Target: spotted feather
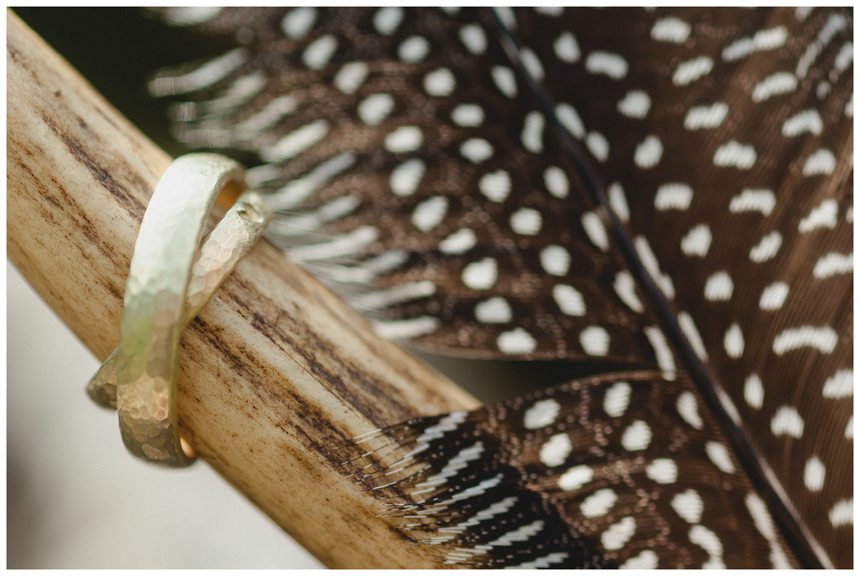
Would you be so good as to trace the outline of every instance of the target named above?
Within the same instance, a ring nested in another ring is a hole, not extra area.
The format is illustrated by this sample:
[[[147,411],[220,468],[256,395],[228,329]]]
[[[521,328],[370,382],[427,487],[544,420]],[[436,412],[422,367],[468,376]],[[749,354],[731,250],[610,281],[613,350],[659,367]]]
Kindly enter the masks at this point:
[[[479,410],[407,422],[360,441],[382,443],[358,481],[384,495],[387,484],[414,490],[409,501],[389,501],[387,514],[449,562],[472,566],[779,567],[803,564],[850,567],[852,525],[853,376],[851,355],[852,77],[851,13],[835,10],[769,10],[399,9],[166,9],[166,20],[235,38],[235,47],[207,62],[163,72],[149,86],[156,95],[189,95],[172,106],[176,136],[190,146],[249,152],[264,162],[248,174],[282,215],[269,234],[287,253],[373,319],[379,333],[439,352],[476,357],[611,359],[662,371],[609,376],[577,382]]]

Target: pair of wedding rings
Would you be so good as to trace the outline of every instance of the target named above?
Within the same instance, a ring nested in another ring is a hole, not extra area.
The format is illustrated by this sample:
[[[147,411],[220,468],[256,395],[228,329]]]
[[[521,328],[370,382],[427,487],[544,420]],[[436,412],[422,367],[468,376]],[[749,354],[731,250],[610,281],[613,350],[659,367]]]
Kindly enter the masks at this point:
[[[180,336],[187,325],[257,240],[274,214],[259,194],[250,192],[238,197],[245,188],[241,164],[217,154],[197,153],[177,158],[162,176],[146,210],[135,246],[125,291],[118,345],[88,384],[87,392],[98,405],[117,409],[122,438],[129,451],[142,459],[168,467],[186,467],[195,461],[190,443],[184,442],[179,436],[176,395],[176,370]],[[216,201],[223,206],[232,206],[200,247],[207,221]]]

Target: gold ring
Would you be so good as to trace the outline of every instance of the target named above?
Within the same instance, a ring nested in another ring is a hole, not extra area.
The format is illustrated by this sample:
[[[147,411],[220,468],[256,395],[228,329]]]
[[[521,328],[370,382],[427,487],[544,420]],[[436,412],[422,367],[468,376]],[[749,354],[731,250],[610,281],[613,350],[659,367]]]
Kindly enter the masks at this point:
[[[184,451],[178,432],[175,376],[180,335],[221,283],[254,244],[272,217],[272,211],[258,194],[248,193],[241,197],[218,224],[198,252],[205,225],[216,198],[234,197],[245,188],[242,166],[230,159],[216,154],[196,153],[177,158],[162,176],[146,210],[135,246],[125,293],[118,346],[89,383],[87,393],[100,405],[117,409],[123,441],[131,453],[147,461],[170,467],[186,467],[195,459]]]

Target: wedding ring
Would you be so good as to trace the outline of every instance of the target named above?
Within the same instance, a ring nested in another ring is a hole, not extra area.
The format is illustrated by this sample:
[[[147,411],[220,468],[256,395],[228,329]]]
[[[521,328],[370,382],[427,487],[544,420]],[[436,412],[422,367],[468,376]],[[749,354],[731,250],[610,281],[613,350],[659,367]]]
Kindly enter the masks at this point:
[[[178,431],[175,377],[180,334],[260,236],[273,215],[265,201],[256,193],[247,193],[236,202],[198,250],[208,216],[216,201],[245,188],[242,167],[231,159],[214,154],[196,153],[177,158],[162,176],[146,210],[135,246],[126,287],[118,346],[89,383],[87,392],[100,406],[117,408],[123,441],[131,453],[147,461],[170,467],[186,467],[195,460],[183,450]]]

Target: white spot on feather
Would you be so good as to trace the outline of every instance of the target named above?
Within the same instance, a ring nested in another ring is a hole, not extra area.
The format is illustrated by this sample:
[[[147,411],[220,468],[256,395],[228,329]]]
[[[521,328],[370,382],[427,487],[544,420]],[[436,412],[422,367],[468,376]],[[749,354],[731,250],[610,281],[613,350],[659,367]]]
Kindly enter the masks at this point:
[[[456,81],[452,72],[447,68],[441,68],[427,74],[424,78],[423,85],[425,90],[429,95],[442,97],[450,95],[454,90],[456,86]]]
[[[757,494],[751,492],[745,497],[745,502],[756,527],[765,539],[772,542],[776,540],[776,533],[772,518],[765,504]]]
[[[540,14],[545,16],[552,17],[556,18],[562,15],[564,11],[564,7],[560,6],[544,6],[542,7],[535,7],[535,11]]]
[[[342,92],[348,94],[354,94],[365,80],[369,71],[368,65],[363,62],[352,62],[344,65],[335,76],[334,81],[335,86]]]
[[[853,525],[853,498],[851,499],[844,499],[838,502],[833,507],[829,512],[829,518],[833,527],[836,527],[849,524]]]
[[[736,196],[731,199],[729,209],[731,213],[735,213],[749,211],[759,211],[765,216],[769,216],[775,206],[776,200],[774,193],[770,190],[766,189],[744,189],[740,195]]]
[[[605,392],[603,405],[604,411],[611,417],[616,418],[622,416],[628,407],[631,394],[631,386],[626,382],[616,382]]]
[[[835,274],[843,274],[853,272],[853,253],[845,255],[836,253],[830,253],[818,259],[815,265],[813,272],[814,278],[826,278]]]
[[[566,63],[575,63],[580,59],[581,55],[579,46],[573,34],[569,31],[565,31],[554,41],[553,48],[555,53],[559,60]]]
[[[689,130],[696,130],[704,128],[715,128],[721,125],[728,112],[728,106],[724,103],[719,102],[709,106],[700,106],[690,109],[687,114],[684,121],[684,126]]]
[[[651,102],[650,97],[643,91],[639,90],[635,90],[627,93],[623,99],[618,102],[617,108],[620,113],[628,117],[639,119],[645,118],[650,108]]]
[[[744,350],[745,344],[742,332],[739,325],[737,323],[733,323],[726,332],[724,338],[724,347],[728,356],[735,359],[740,358],[742,355]]]
[[[596,51],[589,54],[585,63],[585,67],[587,71],[593,74],[604,74],[615,80],[621,79],[625,77],[628,71],[628,63],[624,58],[617,54],[609,53],[601,51]]]
[[[502,66],[493,66],[490,71],[491,72],[491,76],[496,86],[503,94],[509,98],[513,98],[517,93],[517,87],[515,75],[513,71],[510,68]]]
[[[652,433],[650,428],[646,422],[642,420],[637,420],[628,426],[625,430],[622,436],[621,443],[624,448],[629,451],[638,451],[645,450],[650,444],[652,437]]]
[[[479,189],[483,195],[493,202],[503,202],[509,195],[511,188],[511,180],[508,172],[501,170],[485,174],[479,182]]]
[[[823,396],[826,398],[839,398],[853,396],[853,369],[843,369],[837,371],[835,374],[826,380],[823,390]]]
[[[556,166],[549,166],[544,173],[544,182],[546,187],[550,194],[558,198],[566,198],[569,193],[569,184],[568,179],[564,171],[560,168]]]
[[[682,86],[687,85],[696,80],[708,74],[713,67],[713,61],[704,55],[699,57],[679,64],[673,75],[673,83],[677,86]]]
[[[487,43],[487,39],[482,27],[477,24],[469,24],[463,26],[460,30],[459,35],[461,40],[467,49],[474,55],[481,55],[486,51]]]
[[[651,135],[638,145],[634,153],[634,161],[636,165],[643,169],[649,169],[657,165],[660,161],[663,151],[663,145],[658,137]]]
[[[776,436],[786,435],[796,438],[801,438],[804,430],[804,422],[796,409],[790,406],[781,406],[776,412],[771,421],[771,427],[772,433]]]
[[[737,425],[741,425],[741,420],[740,415],[736,407],[730,397],[721,387],[717,387],[716,390],[718,398],[727,414]]]
[[[805,132],[809,132],[815,135],[819,135],[823,128],[823,123],[818,111],[814,109],[810,109],[799,113],[785,121],[782,128],[782,134],[787,137],[793,137]]]
[[[497,264],[495,259],[491,258],[485,258],[479,261],[471,263],[465,267],[462,275],[462,279],[465,285],[472,289],[479,290],[488,289],[493,286],[497,278]]]
[[[453,255],[463,254],[476,245],[477,241],[476,234],[470,229],[462,228],[444,239],[439,246],[440,251],[446,254]]]
[[[494,152],[493,146],[486,140],[482,138],[471,138],[463,143],[460,148],[460,154],[467,159],[476,164],[480,164],[490,158]]]
[[[584,213],[581,219],[582,226],[590,240],[593,244],[605,252],[609,249],[609,241],[607,232],[602,220],[597,213],[590,211]]]
[[[584,351],[588,354],[594,356],[605,356],[609,350],[610,337],[604,328],[597,326],[590,326],[581,332],[579,338],[580,343]]]
[[[644,267],[656,284],[664,294],[670,300],[674,298],[674,286],[669,276],[661,272],[658,261],[653,253],[647,240],[644,236],[637,236],[634,242],[637,253],[642,261]]]
[[[759,307],[763,310],[779,310],[782,306],[788,294],[788,285],[784,282],[775,282],[765,288],[762,292],[758,302]]]
[[[540,231],[542,223],[542,218],[539,211],[529,208],[522,208],[511,215],[510,222],[511,227],[515,233],[522,235],[535,235]]]
[[[761,239],[759,243],[751,249],[750,254],[751,261],[759,263],[769,260],[775,256],[782,244],[782,237],[776,230]]]
[[[521,49],[520,54],[524,67],[530,76],[537,81],[541,81],[544,77],[544,71],[541,63],[537,55],[532,50],[527,47]]]
[[[799,224],[799,231],[805,233],[820,227],[824,227],[834,229],[836,225],[838,210],[838,205],[834,199],[826,199],[817,207],[812,210]]]
[[[679,516],[691,524],[696,524],[700,521],[704,506],[701,498],[697,491],[689,489],[684,492],[679,493],[674,496],[671,502],[671,506]]]
[[[412,222],[420,231],[427,232],[436,227],[444,218],[447,212],[449,203],[447,197],[441,196],[434,196],[418,204],[415,208],[412,214]]]
[[[804,485],[811,491],[816,492],[822,490],[826,474],[826,470],[824,465],[820,459],[813,455],[806,463],[804,471]]]
[[[574,107],[569,104],[563,102],[556,105],[555,111],[559,121],[574,137],[581,139],[585,137],[586,131],[583,123],[578,113]]]
[[[451,118],[457,125],[465,127],[474,127],[479,126],[483,123],[485,116],[483,108],[476,104],[461,104],[452,110]]]
[[[561,408],[560,404],[554,399],[550,398],[536,402],[524,413],[524,426],[528,429],[532,430],[546,427],[552,424],[556,420]]]
[[[415,151],[420,147],[423,141],[423,135],[420,129],[414,126],[404,126],[398,128],[387,135],[385,139],[385,149],[392,153],[402,153]]]
[[[398,48],[398,56],[402,61],[410,63],[416,63],[422,61],[428,54],[430,47],[428,41],[422,36],[413,35],[402,42]]]
[[[642,570],[652,570],[657,568],[658,564],[658,556],[651,550],[643,550],[640,554],[629,558],[617,568],[621,569]]]
[[[517,24],[515,16],[513,10],[509,7],[495,7],[493,9],[505,27],[509,30],[516,30]]]
[[[284,16],[281,22],[281,28],[288,38],[295,40],[299,40],[303,38],[313,26],[318,16],[316,8],[308,7],[300,7],[292,10]]]
[[[658,326],[650,326],[643,329],[648,340],[654,350],[658,365],[663,371],[663,376],[668,380],[674,380],[676,376],[675,374],[676,368],[673,354],[667,343],[662,331]]]
[[[571,468],[559,477],[558,482],[559,487],[564,490],[577,490],[593,479],[593,471],[590,467],[583,465]]]
[[[357,111],[358,115],[365,124],[375,126],[382,122],[393,111],[395,106],[394,100],[389,94],[379,93],[369,96],[359,104]]]
[[[726,271],[721,271],[714,274],[707,279],[704,291],[705,298],[710,301],[726,301],[730,300],[732,295],[734,286],[731,278]]]
[[[601,542],[606,550],[617,550],[623,548],[633,535],[636,528],[636,523],[633,517],[623,517],[622,520],[610,526],[601,536]]]
[[[419,159],[410,159],[400,164],[392,170],[390,181],[391,191],[398,196],[409,196],[413,194],[420,183],[425,171],[425,165],[423,161]]]
[[[773,96],[793,91],[797,86],[797,79],[793,74],[786,72],[777,72],[758,83],[754,89],[752,96],[753,102],[761,102]]]
[[[309,68],[313,70],[319,70],[323,68],[327,65],[337,49],[338,45],[337,39],[332,34],[328,34],[319,38],[310,44],[305,50],[302,55],[302,62]]]
[[[601,162],[605,162],[608,157],[609,151],[609,143],[604,135],[595,131],[591,131],[586,138],[586,145],[589,150],[596,159]]]
[[[804,176],[827,175],[831,174],[835,168],[836,164],[836,160],[832,152],[824,148],[820,148],[810,155],[804,164],[802,171]]]
[[[613,285],[615,292],[625,305],[635,312],[639,313],[643,312],[644,307],[636,292],[636,284],[629,272],[625,271],[619,271],[616,275]]]
[[[567,433],[561,433],[553,436],[541,446],[540,453],[540,459],[542,463],[549,467],[554,467],[563,464],[572,450],[572,445],[569,437]],[[565,478],[571,472],[570,470],[559,478],[559,486],[563,489],[572,489],[567,487],[570,483],[564,484]],[[584,467],[580,468],[584,468],[590,472],[590,468]],[[590,478],[581,483],[587,482]]]
[[[487,300],[483,301],[476,305],[475,310],[475,315],[478,320],[483,323],[507,323],[511,321],[512,317],[512,311],[507,301],[501,297],[494,297]]]
[[[681,249],[683,253],[689,256],[698,256],[703,257],[707,255],[712,239],[712,235],[709,227],[705,224],[700,224],[690,230],[681,241]]]
[[[710,441],[705,444],[705,451],[712,462],[722,471],[728,473],[735,473],[735,468],[727,448],[722,444]]]
[[[505,569],[522,570],[530,570],[551,568],[553,564],[557,564],[562,562],[569,557],[568,553],[560,552],[554,552],[544,556],[540,557],[528,562],[523,563],[515,566],[506,566]]]
[[[690,541],[702,547],[709,555],[709,560],[703,563],[702,568],[707,570],[714,569],[725,569],[726,567],[722,558],[723,548],[722,543],[719,538],[715,533],[701,525],[696,525],[691,528],[689,535]]]
[[[534,338],[528,332],[521,328],[516,328],[514,330],[502,333],[497,340],[497,345],[502,352],[509,354],[528,354],[534,351],[537,344]]]
[[[661,185],[658,189],[654,199],[655,208],[660,211],[664,211],[673,209],[682,210],[688,209],[693,195],[693,191],[688,185],[681,183],[670,183]]]
[[[543,151],[543,132],[545,121],[543,115],[535,111],[531,111],[525,116],[523,130],[521,136],[521,140],[524,147],[531,152],[535,153],[539,153]]]
[[[562,284],[558,284],[553,287],[553,297],[562,312],[567,315],[576,316],[583,316],[586,312],[586,308],[581,293],[571,286]]]
[[[729,62],[738,60],[758,51],[772,50],[781,46],[785,43],[788,34],[785,26],[779,26],[773,28],[759,31],[751,38],[741,38],[735,41],[723,50],[722,57],[724,61]]]
[[[629,210],[624,191],[619,182],[613,182],[608,189],[608,198],[610,206],[621,222],[626,223],[629,221]]]
[[[757,155],[752,145],[745,145],[733,140],[720,146],[715,153],[713,160],[714,164],[719,167],[734,166],[740,169],[749,169],[754,165],[757,158]]]
[[[828,327],[817,328],[812,326],[802,326],[802,327],[783,330],[780,334],[775,337],[773,345],[773,350],[777,355],[781,355],[789,351],[803,347],[812,347],[817,349],[823,353],[831,353],[835,347],[838,341],[838,337],[836,333],[832,328]]]
[[[759,410],[762,407],[764,394],[764,388],[761,379],[756,373],[752,373],[745,381],[744,390],[744,397],[747,403],[752,407]]]
[[[388,6],[380,9],[374,14],[373,22],[375,29],[381,34],[385,36],[389,36],[393,34],[402,22],[404,15],[403,9],[399,7]]]
[[[588,518],[593,518],[605,515],[614,505],[617,500],[617,495],[612,489],[606,488],[598,491],[586,498],[582,503],[580,509],[582,514]]]
[[[569,269],[571,260],[569,252],[563,247],[556,245],[548,245],[540,253],[540,261],[542,266],[547,273],[554,276],[562,276],[566,275]]]
[[[698,406],[696,398],[694,394],[688,391],[684,391],[679,396],[676,404],[676,408],[678,412],[685,421],[696,429],[701,430],[703,426],[703,422],[698,412]]]
[[[691,29],[690,25],[680,19],[673,17],[664,17],[657,21],[651,29],[651,38],[658,41],[670,42],[676,44],[683,44],[689,36]]]
[[[676,481],[678,469],[674,460],[666,458],[660,458],[652,461],[646,468],[646,475],[652,480],[660,484],[671,484]]]

